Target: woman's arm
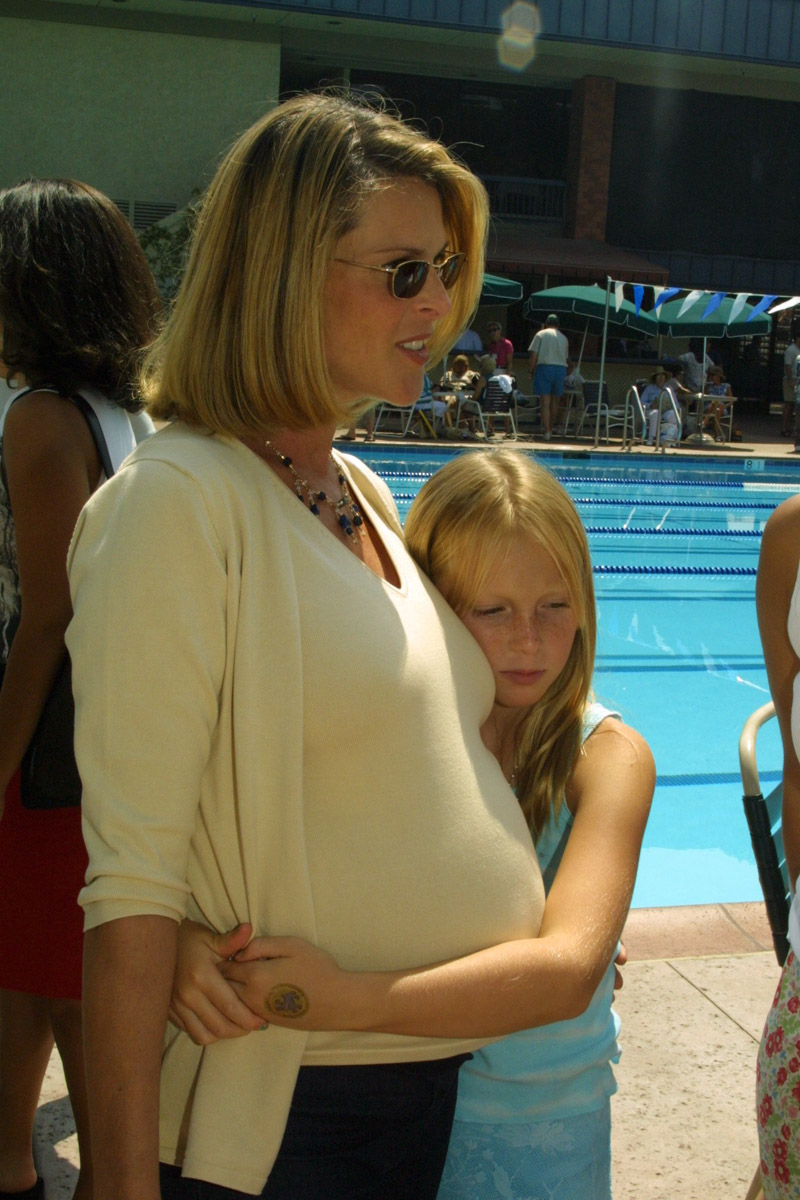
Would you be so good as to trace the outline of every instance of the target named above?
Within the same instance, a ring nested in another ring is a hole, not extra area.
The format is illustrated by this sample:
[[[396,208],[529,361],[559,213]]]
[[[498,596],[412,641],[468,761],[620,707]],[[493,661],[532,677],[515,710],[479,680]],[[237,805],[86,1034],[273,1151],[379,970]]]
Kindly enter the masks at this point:
[[[758,621],[770,689],[780,727],[784,758],[783,781],[783,837],[790,877],[793,885],[800,871],[800,767],[791,732],[791,718],[794,683],[800,669],[800,663],[789,639],[787,621],[800,558],[800,496],[795,496],[780,505],[767,522],[762,541],[756,587]]]
[[[100,465],[91,434],[84,418],[72,403],[51,393],[29,393],[12,406],[6,420],[3,437],[3,455],[14,521],[22,605],[20,622],[11,647],[0,696],[0,806],[8,783],[27,749],[65,652],[64,636],[71,614],[66,558],[70,539],[81,508],[89,497],[99,477]]]
[[[95,1195],[120,1200],[160,1200],[158,1169],[159,1150],[158,1135],[159,1076],[175,956],[177,923],[167,917],[139,916],[111,921],[87,932],[85,936],[83,1006],[87,1086],[91,1108]]]
[[[221,974],[218,968],[222,962],[233,957],[249,943],[252,937],[252,926],[244,923],[226,933],[218,933],[199,923],[187,919],[181,923],[178,930],[176,966],[169,1015],[171,1022],[185,1032],[199,1045],[208,1045],[220,1039],[244,1036],[248,1033],[265,1028],[265,1018],[252,1012],[239,997],[235,989]]]
[[[225,555],[203,490],[193,474],[144,453],[115,476],[83,510],[70,548],[69,567],[75,613],[66,637],[72,657],[76,713],[76,755],[83,783],[83,830],[90,861],[82,900],[86,915],[84,1002],[90,1068],[87,1081],[95,1160],[99,1163],[96,1196],[155,1200],[157,1193],[159,1076],[173,972],[178,922],[185,916],[189,890],[187,872],[202,786],[219,714],[219,696],[224,670],[227,573]]]
[[[570,783],[569,794],[576,817],[563,859],[547,901],[540,937],[503,944],[454,961],[406,971],[379,973],[342,972],[331,957],[297,939],[257,939],[233,961],[220,964],[220,971],[236,986],[247,1005],[272,1023],[311,1029],[356,1029],[441,1037],[477,1037],[494,1036],[579,1015],[586,1008],[611,959],[627,913],[635,879],[639,852],[655,782],[653,758],[643,738],[619,722],[608,719],[587,742]]]

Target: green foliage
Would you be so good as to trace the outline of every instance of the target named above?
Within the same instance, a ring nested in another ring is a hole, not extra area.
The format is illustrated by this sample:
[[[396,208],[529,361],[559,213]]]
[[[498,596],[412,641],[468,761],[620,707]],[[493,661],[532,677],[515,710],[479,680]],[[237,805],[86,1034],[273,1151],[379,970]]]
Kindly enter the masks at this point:
[[[192,199],[186,207],[141,231],[138,236],[141,245],[149,261],[159,289],[168,306],[177,294],[185,267],[189,243],[196,211],[198,193],[196,189],[192,195]]]

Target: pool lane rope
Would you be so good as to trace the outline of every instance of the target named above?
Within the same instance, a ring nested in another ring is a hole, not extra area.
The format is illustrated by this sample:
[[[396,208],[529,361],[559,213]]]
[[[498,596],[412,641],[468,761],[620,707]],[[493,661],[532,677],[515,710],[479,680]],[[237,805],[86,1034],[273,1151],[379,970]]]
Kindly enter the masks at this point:
[[[757,574],[757,567],[672,566],[668,565],[626,565],[622,564],[616,565],[593,564],[593,573],[600,575],[617,575],[636,576],[647,575],[670,576],[705,576],[720,577],[727,576],[752,577]]]

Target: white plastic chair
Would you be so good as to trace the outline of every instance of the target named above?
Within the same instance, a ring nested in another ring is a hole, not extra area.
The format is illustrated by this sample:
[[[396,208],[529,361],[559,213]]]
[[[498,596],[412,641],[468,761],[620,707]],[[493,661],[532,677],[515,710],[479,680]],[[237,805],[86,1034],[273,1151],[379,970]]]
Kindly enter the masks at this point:
[[[604,381],[602,399],[600,399],[600,390],[598,381],[585,381],[583,387],[584,407],[576,429],[576,437],[583,433],[584,427],[588,424],[590,429],[597,429],[598,403],[599,405],[600,427],[604,429],[604,442],[609,443],[609,418],[608,387]]]
[[[487,381],[483,395],[484,405],[484,413],[490,417],[502,416],[504,420],[510,423],[513,439],[517,440],[517,425],[515,417],[516,403],[516,396],[514,388],[509,392],[505,392],[498,379],[490,377]]]
[[[481,430],[485,437],[487,432],[487,428],[483,411],[481,407],[480,402],[466,396],[460,395],[458,401],[456,412],[456,425],[459,425],[463,414],[476,417],[479,423]]]
[[[377,434],[381,423],[384,418],[388,420],[390,416],[396,415],[399,419],[401,437],[406,437],[415,417],[419,417],[434,439],[436,438],[436,422],[429,402],[418,401],[410,407],[396,406],[386,402],[381,403],[377,410],[375,420],[374,433]]]

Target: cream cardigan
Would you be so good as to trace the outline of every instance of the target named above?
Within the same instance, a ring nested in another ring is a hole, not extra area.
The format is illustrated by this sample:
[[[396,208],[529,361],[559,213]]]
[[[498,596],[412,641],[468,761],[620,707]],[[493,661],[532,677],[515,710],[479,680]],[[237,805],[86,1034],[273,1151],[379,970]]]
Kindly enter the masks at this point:
[[[222,931],[247,918],[259,933],[293,933],[321,943],[345,965],[375,968],[413,966],[537,932],[544,901],[529,834],[516,801],[478,735],[494,695],[491,673],[471,637],[406,554],[390,498],[381,482],[354,459],[341,460],[399,570],[399,590],[378,579],[332,537],[262,461],[237,441],[212,437],[175,424],[139,447],[112,481],[96,492],[79,519],[68,560],[75,613],[66,638],[74,665],[77,755],[84,783],[84,831],[91,859],[82,901],[87,927],[134,914],[189,915]],[[308,1034],[271,1027],[267,1032],[201,1049],[170,1028],[162,1069],[161,1156],[193,1177],[259,1194],[278,1151],[299,1065],[432,1059],[472,1049],[478,1042],[370,1034]],[[327,745],[337,765],[352,747],[353,775],[326,766]]]

